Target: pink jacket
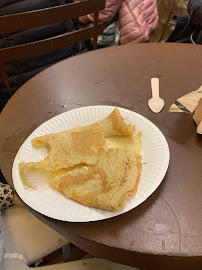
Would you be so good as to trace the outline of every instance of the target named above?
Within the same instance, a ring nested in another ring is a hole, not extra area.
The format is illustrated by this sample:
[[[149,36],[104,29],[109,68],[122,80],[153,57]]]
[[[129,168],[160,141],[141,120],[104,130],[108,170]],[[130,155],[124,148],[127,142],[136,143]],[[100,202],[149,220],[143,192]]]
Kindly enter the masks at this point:
[[[134,42],[138,43],[148,41],[150,32],[156,28],[158,24],[158,13],[156,0],[106,0],[106,8],[99,13],[99,21],[104,22],[108,22],[113,19],[117,12],[118,12],[120,23],[121,40],[121,44],[125,44],[127,43]],[[93,22],[94,19],[93,14],[89,14],[81,17],[79,19],[81,23],[86,23]]]

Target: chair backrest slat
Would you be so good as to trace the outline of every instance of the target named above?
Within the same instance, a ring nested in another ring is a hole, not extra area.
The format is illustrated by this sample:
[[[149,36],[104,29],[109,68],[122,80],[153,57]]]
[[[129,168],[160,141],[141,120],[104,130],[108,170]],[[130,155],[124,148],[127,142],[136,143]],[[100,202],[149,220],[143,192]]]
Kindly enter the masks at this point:
[[[94,21],[93,26],[60,35],[50,38],[20,45],[11,47],[8,47],[0,49],[0,74],[11,96],[9,81],[4,66],[5,63],[14,61],[47,53],[61,49],[93,38],[93,49],[95,49],[97,45],[97,36],[103,32],[103,23],[98,23],[99,11],[105,8],[105,0],[81,0],[76,2],[58,6],[37,10],[8,15],[0,16],[0,34],[11,33],[26,30],[60,22],[62,22],[82,16],[90,13],[94,13]]]
[[[63,21],[76,18],[86,14],[94,12],[95,6],[96,1],[96,9],[100,10],[104,9],[105,5],[105,0],[83,0],[83,1],[72,3],[54,7],[26,12],[15,14],[10,15],[0,16],[0,34],[4,34],[7,33],[20,31],[38,27],[59,22],[63,22]]]
[[[9,47],[4,49],[0,49],[0,61],[4,63],[14,61],[25,58],[39,55],[64,48],[64,42],[67,47],[75,44],[85,40],[89,40],[93,35],[93,31],[94,27],[90,26],[72,33],[67,33],[59,36],[38,41],[25,44],[12,47]],[[101,34],[103,31],[103,24],[99,22],[98,27],[98,34]]]

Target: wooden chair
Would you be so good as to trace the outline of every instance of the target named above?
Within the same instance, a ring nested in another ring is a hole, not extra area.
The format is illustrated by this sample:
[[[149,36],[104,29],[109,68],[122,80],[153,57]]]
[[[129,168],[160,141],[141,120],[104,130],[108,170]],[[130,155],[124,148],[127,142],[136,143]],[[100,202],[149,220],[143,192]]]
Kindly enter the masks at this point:
[[[15,14],[10,15],[0,16],[0,35],[34,28],[65,21],[67,20],[74,19],[87,14],[91,13],[95,14],[93,26],[88,27],[71,33],[66,33],[55,37],[16,46],[0,49],[0,75],[10,94],[11,95],[10,87],[7,75],[3,64],[10,62],[47,53],[67,47],[93,38],[93,49],[97,48],[97,36],[103,32],[103,23],[98,22],[99,11],[105,8],[105,0],[81,0],[73,3],[37,10]]]
[[[172,0],[172,2],[168,5],[170,5],[170,9],[168,13],[168,16],[166,20],[165,25],[160,36],[159,41],[160,42],[162,41],[167,30],[168,28],[168,24],[169,26],[170,20],[171,20],[173,15],[174,15],[173,13],[176,6],[176,0]]]
[[[70,242],[64,237],[49,227],[39,220],[26,209],[17,205],[14,205],[4,210],[1,215],[1,236],[3,236],[3,252],[5,256],[12,257],[12,256],[17,257],[23,258],[27,265],[31,265],[38,261],[44,257],[61,248],[65,249],[64,253],[66,259],[68,256],[68,250],[70,250]],[[0,269],[2,269],[1,264],[0,265]],[[15,267],[12,268],[15,269]]]
[[[88,259],[45,266],[37,267],[34,268],[29,266],[31,265],[45,256],[58,249],[68,244],[70,242],[59,234],[44,224],[35,217],[26,209],[16,205],[13,206],[3,211],[1,218],[1,233],[3,236],[4,247],[2,261],[0,257],[0,270],[33,270],[31,269],[42,270],[98,270],[141,270],[139,269],[115,263],[106,260],[91,258],[93,259]],[[67,256],[70,250],[66,250],[63,255]],[[66,258],[67,262],[68,258]]]

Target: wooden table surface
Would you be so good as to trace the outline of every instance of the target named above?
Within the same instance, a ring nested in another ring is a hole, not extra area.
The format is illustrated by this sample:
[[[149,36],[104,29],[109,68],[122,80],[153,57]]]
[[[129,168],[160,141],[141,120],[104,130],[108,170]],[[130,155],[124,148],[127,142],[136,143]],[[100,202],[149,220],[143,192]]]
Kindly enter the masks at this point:
[[[150,269],[161,270],[202,269],[202,154],[202,136],[196,133],[196,126],[191,115],[182,113],[168,113],[169,106],[179,97],[191,91],[198,89],[202,83],[202,46],[185,44],[157,44],[137,44],[115,47],[91,52],[65,60],[45,70],[30,80],[17,91],[5,107],[0,116],[0,166],[7,181],[12,187],[12,164],[15,156],[20,146],[30,133],[42,123],[60,113],[79,107],[91,105],[113,105],[129,109],[138,113],[149,119],[162,131],[168,142],[171,156],[170,163],[167,173],[161,185],[146,201],[136,208],[120,216],[101,221],[86,223],[73,223],[54,220],[38,213],[28,207],[31,212],[46,224],[70,239],[75,245],[96,256],[129,265]],[[165,101],[165,107],[160,114],[155,114],[150,111],[147,105],[148,100],[151,96],[150,77],[160,77],[160,95]]]

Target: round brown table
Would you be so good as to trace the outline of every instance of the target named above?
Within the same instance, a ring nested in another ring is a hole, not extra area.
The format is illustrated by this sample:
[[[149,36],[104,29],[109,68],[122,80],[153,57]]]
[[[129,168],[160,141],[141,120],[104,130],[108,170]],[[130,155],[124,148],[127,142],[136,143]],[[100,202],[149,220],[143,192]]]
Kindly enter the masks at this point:
[[[171,156],[170,163],[166,176],[158,189],[142,204],[136,208],[120,216],[106,220],[87,223],[73,223],[58,221],[39,214],[28,207],[31,212],[42,221],[66,237],[76,245],[86,251],[94,255],[127,265],[136,266],[148,269],[180,270],[193,269],[202,269],[202,160],[201,156],[202,136],[196,133],[196,126],[191,115],[182,113],[168,113],[169,106],[179,97],[191,91],[198,89],[202,82],[202,46],[198,45],[178,44],[134,44],[90,52],[61,62],[45,70],[30,80],[17,91],[5,107],[0,117],[0,147],[1,151],[0,160],[1,168],[8,183],[13,186],[11,174],[13,160],[20,146],[30,133],[43,122],[58,114],[78,107],[90,105],[114,105],[129,109],[141,114],[158,126],[165,136],[168,142]],[[148,100],[151,96],[150,77],[160,77],[160,93],[165,102],[165,107],[161,113],[155,114],[150,111],[147,105]]]

